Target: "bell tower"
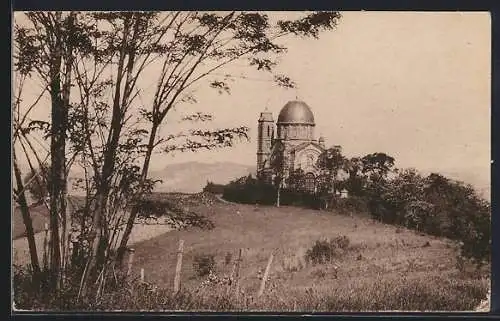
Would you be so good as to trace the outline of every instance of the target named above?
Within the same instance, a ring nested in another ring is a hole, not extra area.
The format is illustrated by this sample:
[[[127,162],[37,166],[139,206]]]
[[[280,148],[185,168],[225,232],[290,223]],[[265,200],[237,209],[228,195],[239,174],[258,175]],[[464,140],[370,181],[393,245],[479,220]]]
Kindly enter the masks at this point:
[[[274,122],[273,117],[271,112],[266,111],[261,113],[258,122],[258,136],[257,159],[257,174],[259,175],[262,169],[269,166],[266,163],[269,159],[271,152],[272,143],[274,138]]]

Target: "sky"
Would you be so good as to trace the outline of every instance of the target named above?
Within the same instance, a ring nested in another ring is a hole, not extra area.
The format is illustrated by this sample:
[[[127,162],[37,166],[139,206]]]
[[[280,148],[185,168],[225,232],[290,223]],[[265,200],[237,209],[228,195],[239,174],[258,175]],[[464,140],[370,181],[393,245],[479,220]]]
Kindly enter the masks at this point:
[[[245,164],[256,164],[256,151],[257,121],[259,114],[267,108],[276,118],[281,108],[290,100],[303,100],[312,108],[316,122],[316,136],[324,135],[327,145],[341,145],[346,156],[362,156],[374,152],[384,152],[394,157],[399,168],[412,167],[424,170],[446,171],[469,170],[488,178],[490,174],[490,64],[491,46],[490,17],[488,12],[343,12],[336,30],[322,33],[319,39],[289,39],[284,43],[289,51],[282,57],[278,70],[290,76],[298,85],[297,89],[283,89],[275,85],[266,74],[244,68],[241,63],[223,72],[244,75],[253,80],[238,80],[232,83],[231,95],[220,95],[210,89],[200,88],[196,96],[198,103],[187,108],[192,111],[211,112],[214,117],[211,128],[246,126],[250,127],[250,141],[238,143],[233,149],[172,155],[156,154],[152,161],[151,170],[160,169],[170,164],[189,161],[210,162],[228,161]],[[167,125],[162,130],[162,134],[180,131],[179,115],[189,111],[174,111],[167,118]],[[143,76],[144,95],[148,95],[148,88],[153,89],[156,77],[151,69]],[[48,108],[40,107],[36,113],[47,115]],[[282,17],[289,13],[277,13]]]

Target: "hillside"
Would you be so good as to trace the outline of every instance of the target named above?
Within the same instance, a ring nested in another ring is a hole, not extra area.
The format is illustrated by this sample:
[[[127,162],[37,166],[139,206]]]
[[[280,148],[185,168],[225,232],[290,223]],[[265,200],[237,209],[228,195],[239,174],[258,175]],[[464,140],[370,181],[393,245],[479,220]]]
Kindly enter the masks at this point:
[[[362,215],[347,215],[290,207],[274,207],[232,204],[216,202],[211,205],[193,206],[191,210],[202,213],[215,223],[214,230],[202,230],[194,228],[171,232],[135,245],[134,275],[139,275],[141,269],[145,270],[145,279],[171,292],[176,267],[177,247],[180,239],[184,240],[184,253],[181,277],[182,287],[188,291],[201,291],[205,293],[203,307],[209,309],[224,296],[227,286],[216,284],[206,285],[207,276],[199,276],[196,263],[200,258],[213,257],[215,261],[213,281],[230,275],[238,250],[242,249],[240,288],[247,300],[239,301],[222,309],[291,311],[395,310],[471,310],[486,295],[488,284],[486,280],[478,280],[457,269],[456,250],[451,241],[380,223]],[[305,261],[305,255],[317,240],[347,237],[347,245],[339,249],[332,262],[317,265]],[[262,300],[255,300],[262,273],[272,251],[274,253],[266,295]],[[213,308],[220,309],[216,304]]]
[[[208,181],[212,181],[213,183],[224,184],[228,183],[232,180],[255,172],[255,167],[253,166],[228,162],[206,163],[196,162],[188,162],[184,163],[168,165],[164,169],[150,172],[149,177],[157,179],[161,179],[163,183],[157,185],[156,192],[171,192],[196,193],[201,191]]]

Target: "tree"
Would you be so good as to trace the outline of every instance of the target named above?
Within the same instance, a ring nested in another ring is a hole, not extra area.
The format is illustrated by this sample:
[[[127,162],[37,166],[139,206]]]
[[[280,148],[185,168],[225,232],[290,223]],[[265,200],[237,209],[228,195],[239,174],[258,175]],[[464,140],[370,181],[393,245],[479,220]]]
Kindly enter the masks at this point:
[[[21,172],[18,165],[18,160],[15,151],[13,152],[14,164],[14,172],[17,184],[14,190],[14,198],[21,208],[21,213],[23,217],[23,222],[26,228],[29,249],[31,262],[32,267],[36,278],[40,272],[40,267],[37,253],[33,227],[31,218],[25,194],[25,188],[23,185],[21,177]]]
[[[39,177],[35,173],[34,167],[29,156],[27,145],[32,148],[32,145],[27,137],[29,130],[29,126],[26,126],[27,119],[31,111],[41,98],[46,89],[34,100],[34,102],[25,109],[24,113],[21,111],[24,106],[22,98],[26,80],[29,73],[21,71],[15,76],[15,97],[13,103],[13,135],[12,139],[13,147],[13,169],[16,185],[13,189],[13,198],[19,206],[22,217],[26,230],[26,236],[29,249],[31,264],[34,274],[33,280],[36,284],[41,271],[38,256],[30,211],[25,193],[27,188],[22,178],[21,170],[19,164],[18,151],[21,147],[21,153],[24,153],[34,179],[41,186]],[[35,152],[34,155],[39,159]]]
[[[344,166],[344,170],[347,172],[348,176],[345,183],[347,189],[350,195],[355,195],[360,196],[363,194],[365,185],[365,180],[361,173],[363,166],[363,164],[360,157],[354,157],[350,159],[346,159]]]
[[[399,172],[397,176],[388,184],[389,188],[384,198],[391,203],[394,213],[387,213],[385,219],[389,222],[402,224],[409,228],[413,228],[419,230],[423,229],[426,218],[432,211],[433,204],[427,201],[424,197],[425,179],[414,169],[407,169]]]
[[[318,158],[317,163],[318,167],[322,169],[327,171],[328,175],[328,179],[330,186],[330,190],[335,196],[339,188],[338,183],[337,185],[339,171],[345,167],[346,159],[342,154],[340,147],[334,147],[328,149],[321,153]]]
[[[58,236],[59,216],[66,227],[65,196],[68,164],[74,159],[85,171],[84,186],[87,192],[85,210],[89,236],[90,251],[82,278],[82,293],[105,272],[111,253],[110,249],[119,236],[116,230],[125,220],[125,232],[119,241],[117,261],[121,262],[142,197],[151,191],[155,182],[148,178],[149,166],[154,150],[168,153],[230,147],[239,139],[248,139],[246,127],[225,128],[212,130],[192,129],[164,136],[159,132],[171,110],[181,109],[190,103],[196,103],[196,90],[201,86],[208,86],[222,93],[230,93],[230,82],[238,76],[224,73],[225,68],[236,62],[247,62],[249,66],[270,75],[270,79],[287,88],[293,87],[294,83],[288,76],[274,73],[277,57],[287,50],[278,41],[289,36],[312,37],[317,38],[321,32],[335,27],[341,14],[335,12],[313,12],[295,20],[282,20],[272,23],[266,14],[253,12],[234,12],[224,13],[174,12],[66,13],[28,14],[31,26],[16,28],[16,41],[20,44],[18,69],[36,73],[51,92],[52,114],[48,135],[51,140],[51,232]],[[157,73],[158,79],[151,101],[144,102],[140,80],[147,68]],[[183,117],[185,122],[206,122],[212,119],[211,114],[202,112]],[[54,245],[53,262],[60,270],[60,254]],[[64,148],[73,151],[70,160],[62,152]],[[64,244],[54,237],[54,243]]]
[[[384,153],[376,153],[368,154],[361,159],[362,165],[362,173],[369,176],[368,177],[371,181],[375,181],[381,179],[385,179],[388,173],[393,169],[395,160],[394,158]]]
[[[197,130],[190,133],[195,140],[188,137],[183,143],[169,144],[169,140],[187,135],[181,134],[156,141],[157,131],[167,114],[174,106],[187,102],[196,102],[192,86],[204,80],[209,82],[210,87],[222,92],[230,92],[229,81],[235,77],[226,73],[222,78],[218,72],[237,61],[247,61],[250,65],[264,72],[272,73],[277,63],[274,57],[285,52],[286,48],[275,41],[290,35],[317,38],[321,31],[334,29],[340,16],[339,12],[315,12],[296,20],[281,20],[271,25],[266,14],[255,12],[231,12],[227,14],[203,13],[192,12],[190,13],[177,13],[172,16],[169,23],[173,25],[175,30],[174,36],[168,46],[168,53],[164,60],[160,78],[151,109],[145,113],[151,123],[150,134],[141,177],[146,178],[153,149],[158,145],[166,141],[165,151],[189,150],[222,146],[231,146],[234,138],[246,137],[247,128],[243,127],[221,130],[213,132]],[[120,245],[120,250],[123,255],[137,212],[133,210],[127,223],[127,227]],[[288,76],[277,74],[273,77],[279,85],[285,87],[294,87],[293,83]]]
[[[476,262],[479,266],[490,259],[491,243],[491,207],[489,203],[478,196],[472,186],[447,178],[440,174],[432,173],[424,178],[416,169],[405,169],[400,171],[393,179],[381,179],[373,183],[370,187],[369,199],[371,212],[375,218],[391,224],[398,224],[427,233],[439,236],[444,236],[461,243],[460,248],[463,256]]]
[[[66,262],[68,255],[66,251],[69,240],[67,226],[69,222],[66,215],[67,172],[66,155],[66,133],[68,124],[67,119],[70,98],[73,61],[75,48],[83,48],[87,39],[78,24],[76,12],[65,13],[59,12],[31,12],[26,15],[31,24],[31,28],[16,28],[16,41],[17,47],[16,68],[21,76],[36,74],[41,81],[43,87],[47,88],[50,95],[51,107],[51,118],[50,125],[46,127],[50,138],[50,156],[51,160],[50,175],[50,229],[51,233],[50,244],[50,259],[53,278],[53,285],[60,286],[64,279],[61,272]],[[44,123],[31,121],[33,125]],[[62,228],[60,232],[60,223]]]
[[[433,210],[428,217],[427,225],[431,232],[438,235],[442,235],[462,242],[461,248],[462,256],[475,260],[479,267],[484,261],[490,261],[491,245],[491,205],[485,200],[478,196],[473,187],[458,181],[451,180],[438,173],[432,173],[425,178],[425,186],[423,195],[427,201],[433,204]]]
[[[285,171],[286,161],[284,153],[284,147],[281,142],[277,142],[274,146],[270,158],[270,164],[272,171],[273,183],[276,187],[277,194],[276,195],[276,206],[280,208],[280,200],[281,192],[283,185],[285,175]]]

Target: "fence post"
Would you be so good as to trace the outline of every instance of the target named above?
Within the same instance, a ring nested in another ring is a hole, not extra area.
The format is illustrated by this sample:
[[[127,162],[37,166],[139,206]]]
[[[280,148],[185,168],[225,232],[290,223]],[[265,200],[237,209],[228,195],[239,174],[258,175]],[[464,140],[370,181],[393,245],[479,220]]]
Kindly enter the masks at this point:
[[[240,279],[240,270],[242,258],[242,250],[240,247],[238,257],[236,262],[235,275],[235,295],[237,299],[239,295]]]
[[[135,250],[133,248],[129,248],[128,251],[129,252],[128,263],[126,276],[129,277],[131,273]]]
[[[235,284],[235,276],[236,264],[237,264],[235,260],[232,265],[232,268],[230,274],[229,273],[230,282],[228,285],[226,292],[227,295],[229,295]]]
[[[182,260],[184,244],[184,242],[182,239],[179,241],[179,245],[177,255],[177,262],[175,274],[174,283],[174,295],[177,294],[180,288],[180,277],[182,266]]]
[[[271,253],[271,254],[268,261],[263,278],[261,282],[260,288],[258,293],[257,297],[260,297],[263,293],[265,288],[265,284],[267,279],[269,275],[270,269],[272,262],[274,254],[275,253]]]
[[[144,268],[141,268],[140,275],[140,282],[143,283],[144,283]]]

